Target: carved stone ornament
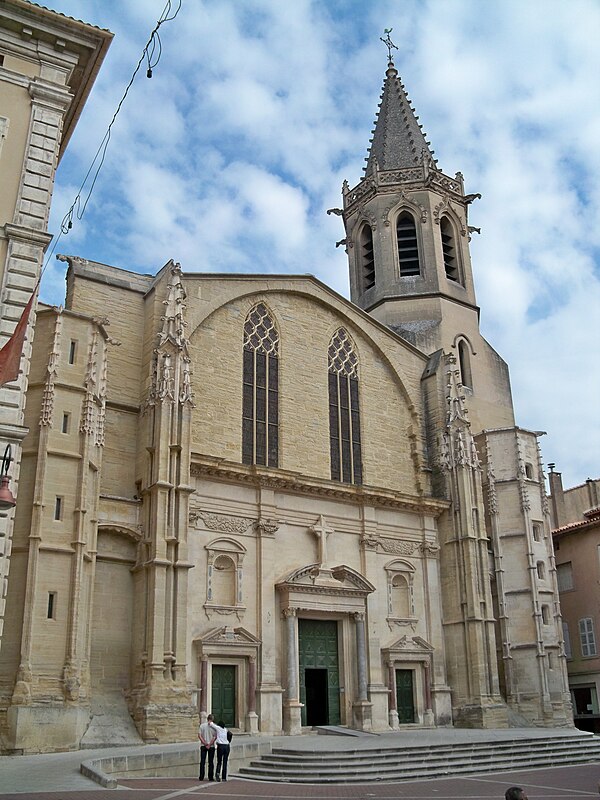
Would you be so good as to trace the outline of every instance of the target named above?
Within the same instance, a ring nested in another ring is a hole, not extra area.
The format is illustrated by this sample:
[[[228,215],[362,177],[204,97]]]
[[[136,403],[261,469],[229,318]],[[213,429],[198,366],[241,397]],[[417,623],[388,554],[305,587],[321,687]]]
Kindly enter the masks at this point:
[[[408,206],[418,213],[422,223],[426,223],[428,213],[426,207],[415,199],[411,198],[405,191],[401,191],[394,201],[385,210],[382,216],[382,220],[387,228],[390,226],[389,214],[394,208],[398,207],[399,204]]]
[[[445,213],[451,213],[452,217],[458,224],[462,237],[466,236],[468,231],[463,222],[453,211],[448,197],[446,197],[437,204],[434,210],[433,217],[435,224],[440,225],[442,215]]]
[[[52,427],[53,423],[54,404],[55,394],[55,383],[60,355],[60,339],[62,323],[62,308],[57,312],[55,327],[53,345],[48,363],[46,380],[43,392],[39,426],[45,426]]]
[[[360,544],[364,547],[370,549],[376,549],[378,544],[380,543],[380,539],[373,535],[363,535],[360,540]]]
[[[446,364],[447,384],[446,400],[447,405],[446,427],[441,441],[439,462],[441,467],[448,471],[458,467],[466,467],[476,470],[481,470],[481,465],[471,431],[465,397],[459,371],[456,365],[456,356],[452,353],[443,355]]]
[[[280,524],[278,520],[266,518],[260,518],[255,524],[256,532],[261,536],[272,536],[276,533],[279,528]]]
[[[386,539],[382,538],[379,543],[382,550],[388,553],[399,555],[411,555],[416,551],[419,546],[419,543],[411,541],[405,541],[390,539]]]
[[[437,543],[431,542],[425,542],[420,544],[420,549],[424,556],[435,556],[439,553],[440,547]]]
[[[193,524],[200,518],[207,529],[213,531],[235,533],[245,533],[255,520],[247,518],[234,517],[196,510],[191,510],[189,514],[189,521]]]

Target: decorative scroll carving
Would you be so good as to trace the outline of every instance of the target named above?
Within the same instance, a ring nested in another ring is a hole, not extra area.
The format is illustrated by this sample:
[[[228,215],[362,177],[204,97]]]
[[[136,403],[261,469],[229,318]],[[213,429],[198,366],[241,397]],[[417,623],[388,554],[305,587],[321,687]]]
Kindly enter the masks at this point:
[[[234,533],[245,533],[254,520],[247,518],[234,517],[196,510],[191,510],[189,516],[190,523],[194,523],[200,518],[207,529],[214,531]]]
[[[399,555],[411,555],[416,551],[419,546],[419,543],[411,541],[404,540],[382,539],[378,542],[382,550],[388,553]]]

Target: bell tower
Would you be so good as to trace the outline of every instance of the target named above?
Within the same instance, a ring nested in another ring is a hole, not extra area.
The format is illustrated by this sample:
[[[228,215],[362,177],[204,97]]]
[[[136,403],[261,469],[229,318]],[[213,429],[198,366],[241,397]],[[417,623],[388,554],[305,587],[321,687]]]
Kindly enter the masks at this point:
[[[475,230],[468,223],[468,207],[480,194],[465,194],[463,177],[460,172],[451,178],[440,170],[391,57],[391,44],[388,36],[389,60],[363,178],[351,189],[346,181],[343,186],[343,209],[331,210],[342,216],[345,226],[352,301],[428,355],[441,351],[455,355],[460,371],[461,384],[472,398],[470,405],[474,430],[515,424],[507,365],[482,337],[479,330],[479,309],[476,302],[469,248],[470,233]]]

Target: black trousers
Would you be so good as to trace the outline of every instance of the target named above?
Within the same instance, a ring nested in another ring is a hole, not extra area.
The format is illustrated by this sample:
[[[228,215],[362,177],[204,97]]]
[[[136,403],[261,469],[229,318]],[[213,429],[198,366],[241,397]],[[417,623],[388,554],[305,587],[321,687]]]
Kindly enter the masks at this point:
[[[214,764],[215,750],[214,746],[208,748],[201,744],[200,753],[200,766],[199,779],[203,781],[205,774],[205,770],[207,754],[208,754],[208,780],[214,780]]]
[[[217,744],[217,762],[216,773],[217,779],[220,775],[223,780],[227,780],[227,767],[230,748],[230,744]]]

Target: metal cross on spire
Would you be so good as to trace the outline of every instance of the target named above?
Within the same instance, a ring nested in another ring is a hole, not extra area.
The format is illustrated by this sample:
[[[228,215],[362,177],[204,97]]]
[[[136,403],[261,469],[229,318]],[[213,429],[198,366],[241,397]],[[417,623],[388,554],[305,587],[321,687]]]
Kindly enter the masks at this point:
[[[391,28],[389,29],[384,29],[384,33],[386,34],[386,38],[380,37],[380,41],[382,41],[388,49],[388,60],[392,63],[392,48],[398,50],[398,48],[392,41],[389,34],[394,30]]]

